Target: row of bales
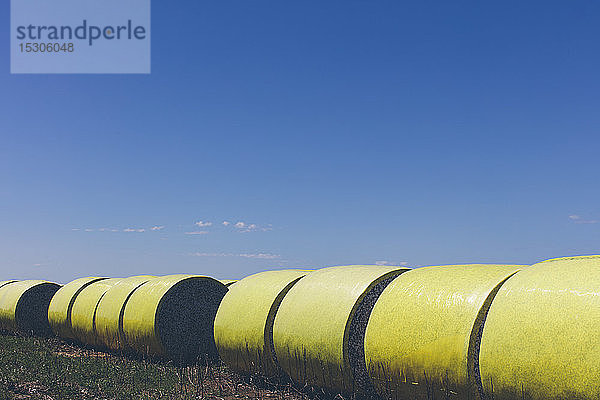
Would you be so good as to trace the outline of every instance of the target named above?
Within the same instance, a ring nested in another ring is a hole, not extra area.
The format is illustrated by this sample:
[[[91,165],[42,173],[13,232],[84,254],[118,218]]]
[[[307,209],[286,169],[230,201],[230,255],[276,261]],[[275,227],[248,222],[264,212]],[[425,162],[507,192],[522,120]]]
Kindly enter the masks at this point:
[[[54,334],[62,339],[75,341],[88,346],[123,352],[133,352],[143,355],[167,357],[180,361],[192,361],[204,356],[216,357],[213,334],[214,317],[231,281],[219,281],[209,277],[193,275],[171,275],[162,277],[146,276],[136,276],[125,278],[90,277],[77,279],[63,286],[50,282],[34,280],[0,282],[0,329],[43,335]]]
[[[0,329],[45,335],[50,334],[100,348],[189,361],[202,357],[218,357],[234,371],[271,377],[289,377],[299,386],[324,388],[333,393],[353,393],[359,398],[414,399],[600,399],[600,256],[580,256],[544,261],[531,266],[471,264],[414,268],[383,266],[347,266],[308,270],[281,270],[258,273],[235,282],[194,275],[138,276],[121,279],[95,277],[78,279],[63,286],[43,281],[0,281]]]

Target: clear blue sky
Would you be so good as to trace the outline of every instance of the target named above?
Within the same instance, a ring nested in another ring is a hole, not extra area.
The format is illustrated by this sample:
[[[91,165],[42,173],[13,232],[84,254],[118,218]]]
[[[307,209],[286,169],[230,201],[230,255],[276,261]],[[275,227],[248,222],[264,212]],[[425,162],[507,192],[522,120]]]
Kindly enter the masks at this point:
[[[384,262],[414,266],[471,262],[528,264],[552,257],[600,253],[600,156],[600,4],[596,1],[410,2],[388,1],[182,1],[152,1],[152,75],[9,75],[9,1],[0,4],[0,62],[0,278],[45,278],[62,282],[92,274],[118,276],[183,272],[207,274],[221,278],[239,278],[258,271],[283,267],[315,268],[333,265]]]

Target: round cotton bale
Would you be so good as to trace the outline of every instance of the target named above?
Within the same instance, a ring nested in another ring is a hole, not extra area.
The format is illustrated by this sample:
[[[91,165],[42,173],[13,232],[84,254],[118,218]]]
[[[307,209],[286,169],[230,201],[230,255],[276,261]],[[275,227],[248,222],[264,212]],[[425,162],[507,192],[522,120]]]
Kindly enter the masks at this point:
[[[312,272],[293,286],[283,300],[275,317],[273,332],[274,347],[278,363],[292,379],[301,384],[324,387],[335,391],[352,392],[359,388],[361,383],[354,380],[355,375],[359,379],[361,364],[364,370],[364,361],[361,357],[364,340],[364,330],[372,307],[382,290],[396,277],[408,269],[388,266],[346,266],[326,268]]]
[[[133,292],[153,278],[153,276],[136,276],[122,279],[109,289],[100,300],[97,307],[95,318],[95,331],[100,343],[112,350],[125,350],[125,343],[123,329],[123,317],[126,304]]]
[[[52,333],[48,320],[48,308],[53,295],[61,288],[58,284],[41,280],[27,280],[5,284],[0,289],[0,329],[16,332],[46,336]]]
[[[133,293],[126,305],[123,320],[123,329],[127,346],[139,353],[167,357],[179,361],[192,361],[200,357],[215,357],[217,353],[214,342],[214,318],[221,300],[227,291],[226,286],[211,277],[192,275],[173,275],[152,279]]]
[[[0,281],[0,288],[1,288],[6,285],[11,283],[18,282],[15,280],[8,280],[4,281]]]
[[[263,272],[249,276],[237,282],[225,295],[216,314],[214,330],[215,334],[215,341],[220,359],[234,370],[250,373],[259,373],[269,377],[279,372],[273,348],[273,323],[280,304],[284,297],[294,284],[308,273],[302,270],[279,270]]]
[[[600,399],[600,306],[600,256],[580,256],[548,260],[535,264],[520,272],[505,283],[498,293],[489,311],[483,331],[480,355],[480,368],[485,398],[506,399],[522,398],[534,400],[583,399]]]
[[[486,313],[497,291],[505,281],[525,266],[476,264],[427,267],[413,269],[394,280],[382,293],[370,316],[365,337],[365,357],[369,376],[377,391],[382,397],[392,399],[475,398],[477,394],[476,378],[474,371],[478,354],[480,336]]]
[[[76,298],[83,289],[93,283],[105,279],[101,277],[88,277],[84,278],[80,278],[70,282],[59,289],[53,297],[50,303],[48,311],[48,319],[51,327],[55,335],[64,339],[74,339],[75,337],[72,332],[71,325],[71,316],[72,308]]]
[[[107,291],[121,280],[117,278],[111,278],[94,282],[83,289],[76,298],[72,307],[71,316],[71,326],[73,337],[82,343],[92,346],[100,346],[101,344],[96,333],[95,324],[95,317],[98,304]]]

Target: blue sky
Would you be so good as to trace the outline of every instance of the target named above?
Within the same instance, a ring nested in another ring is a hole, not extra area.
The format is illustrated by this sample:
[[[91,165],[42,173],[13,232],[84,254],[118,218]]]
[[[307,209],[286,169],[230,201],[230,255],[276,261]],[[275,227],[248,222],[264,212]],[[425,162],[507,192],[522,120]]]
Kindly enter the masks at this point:
[[[152,2],[152,73],[148,75],[10,75],[8,1],[1,4],[0,45],[0,278],[43,278],[64,282],[80,276],[186,273],[208,274],[220,278],[236,278],[267,269],[385,262],[412,266],[474,262],[527,264],[559,256],[599,253],[600,233],[599,136],[600,128],[600,2],[474,2],[323,1],[281,2],[253,1],[184,1],[173,3]]]

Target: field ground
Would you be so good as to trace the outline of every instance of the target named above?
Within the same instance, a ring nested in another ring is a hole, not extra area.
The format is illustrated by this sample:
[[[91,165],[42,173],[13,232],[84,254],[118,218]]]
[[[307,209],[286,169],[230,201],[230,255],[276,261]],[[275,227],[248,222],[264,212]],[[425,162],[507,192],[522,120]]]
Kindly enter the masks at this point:
[[[130,358],[115,354],[100,352],[79,347],[55,338],[24,337],[0,333],[0,400],[14,399],[57,400],[86,400],[90,399],[107,400],[160,399],[176,400],[201,399],[269,399],[314,400],[332,398],[321,393],[301,391],[290,384],[267,382],[257,377],[241,376],[230,371],[222,364],[187,366],[183,367],[164,362]]]

